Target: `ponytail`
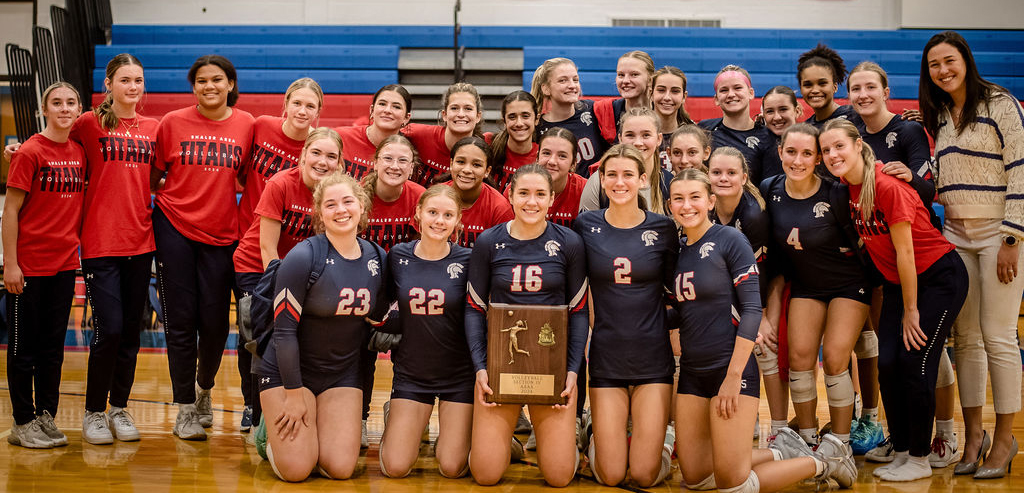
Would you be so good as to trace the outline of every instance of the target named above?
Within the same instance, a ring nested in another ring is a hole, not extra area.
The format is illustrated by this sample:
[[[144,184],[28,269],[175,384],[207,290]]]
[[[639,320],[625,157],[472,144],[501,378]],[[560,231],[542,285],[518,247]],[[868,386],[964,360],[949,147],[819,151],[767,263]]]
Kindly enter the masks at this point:
[[[120,122],[113,110],[113,96],[109,89],[108,89],[105,95],[103,102],[93,110],[102,128],[112,132]],[[126,65],[136,65],[142,68],[141,62],[133,55],[126,53],[121,53],[113,57],[106,66],[105,73],[106,80],[112,83],[116,74],[117,70]]]

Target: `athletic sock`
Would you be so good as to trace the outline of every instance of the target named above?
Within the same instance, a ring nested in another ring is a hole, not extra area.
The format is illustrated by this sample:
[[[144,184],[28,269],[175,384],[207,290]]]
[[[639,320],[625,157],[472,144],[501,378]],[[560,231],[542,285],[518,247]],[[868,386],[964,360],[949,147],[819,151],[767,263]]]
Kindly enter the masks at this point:
[[[850,435],[849,433],[843,434],[836,433],[832,433],[833,435],[845,444],[849,444],[850,440]]]
[[[891,469],[881,475],[880,478],[889,481],[912,481],[929,477],[932,475],[932,470],[927,457],[918,457],[908,456],[907,461],[902,465],[896,468]]]
[[[893,461],[877,468],[873,472],[873,476],[881,477],[888,472],[904,465],[909,459],[909,451],[904,451],[902,452],[895,452]]]
[[[874,423],[878,423],[878,407],[870,408],[864,407],[861,412],[861,418],[867,417],[870,421]]]
[[[801,428],[799,431],[799,435],[803,438],[805,442],[811,445],[812,447],[817,444],[817,428],[809,428],[805,429]]]
[[[777,435],[778,431],[789,425],[787,420],[771,420],[770,427],[771,435]]]
[[[946,438],[951,438],[953,435],[953,428],[954,422],[953,418],[948,420],[936,420],[935,423],[936,432],[936,436],[940,436]]]

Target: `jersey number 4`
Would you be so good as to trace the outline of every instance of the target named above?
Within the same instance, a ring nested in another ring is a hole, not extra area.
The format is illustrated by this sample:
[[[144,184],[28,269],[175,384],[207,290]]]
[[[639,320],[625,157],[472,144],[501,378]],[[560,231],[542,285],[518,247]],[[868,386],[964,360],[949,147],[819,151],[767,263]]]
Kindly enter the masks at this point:
[[[615,266],[614,275],[614,282],[617,284],[631,284],[631,261],[625,257],[618,257],[613,260],[613,265]]]
[[[803,250],[799,237],[799,228],[793,227],[786,240],[787,244],[791,245],[796,250]]]
[[[428,292],[421,288],[413,288],[409,290],[410,302],[410,312],[414,315],[442,315],[444,312],[443,306],[445,301],[445,295],[443,290],[439,289],[432,289]]]
[[[361,288],[357,290],[350,288],[345,288],[340,291],[340,301],[335,315],[347,315],[364,316],[368,314],[370,306],[370,291],[366,288]]]
[[[541,290],[542,284],[542,268],[537,265],[529,265],[525,267],[521,265],[517,265],[512,269],[513,275],[511,286],[511,292],[520,292],[524,291],[531,292],[536,292]]]

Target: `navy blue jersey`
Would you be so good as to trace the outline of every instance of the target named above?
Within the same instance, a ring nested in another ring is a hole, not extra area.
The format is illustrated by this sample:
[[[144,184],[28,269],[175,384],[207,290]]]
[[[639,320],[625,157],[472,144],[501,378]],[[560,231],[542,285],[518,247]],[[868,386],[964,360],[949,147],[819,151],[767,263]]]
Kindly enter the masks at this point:
[[[647,379],[669,376],[674,373],[674,364],[665,317],[665,292],[671,284],[678,253],[678,236],[675,224],[669,217],[645,211],[646,219],[635,227],[627,229],[614,228],[605,219],[606,209],[581,213],[573,226],[583,239],[586,250],[587,272],[594,304],[594,323],[589,352],[589,372],[593,378],[627,379]]]
[[[475,377],[464,328],[466,284],[468,279],[471,250],[454,244],[448,256],[437,261],[424,260],[413,254],[418,241],[394,245],[388,256],[390,280],[388,284],[389,298],[398,302],[399,311],[398,324],[402,339],[394,355],[394,389],[416,392],[449,392],[463,389],[474,381]]]
[[[848,120],[856,125],[861,125],[862,123],[861,117],[856,112],[851,105],[840,105],[830,116],[821,121],[819,121],[813,113],[805,122],[821,130],[828,121],[838,118],[843,118]]]
[[[830,292],[840,287],[866,283],[865,274],[839,218],[849,219],[849,194],[846,186],[837,182],[821,181],[818,190],[810,197],[803,199],[795,199],[789,196],[785,189],[785,174],[763,182],[761,191],[766,201],[768,214],[771,220],[773,244],[779,264],[782,264],[787,277],[804,290]]]
[[[759,294],[757,268],[751,248],[746,238],[738,230],[720,225],[713,225],[695,244],[687,245],[685,239],[681,245],[673,284],[673,297],[680,314],[679,332],[681,349],[680,366],[692,372],[703,372],[729,367],[737,336],[754,341],[759,327],[762,313]]]
[[[711,211],[710,218],[713,223],[726,225],[735,228],[744,234],[751,246],[759,271],[760,286],[763,307],[765,305],[767,294],[767,286],[772,276],[771,269],[767,269],[769,254],[769,245],[771,241],[771,220],[766,210],[762,210],[756,199],[749,192],[744,192],[735,210],[731,219],[728,223],[723,223],[715,212]]]
[[[765,153],[770,151],[775,152],[776,142],[773,138],[774,134],[761,125],[755,124],[754,128],[747,130],[735,130],[724,125],[722,117],[717,119],[702,120],[698,125],[712,134],[712,151],[720,147],[732,147],[740,151],[746,159],[749,169],[749,179],[754,183],[760,183],[763,175],[763,158]]]
[[[549,122],[542,117],[537,126],[537,135],[541,135],[547,130],[553,127],[561,127],[571,132],[577,139],[578,143],[577,166],[576,173],[584,177],[589,177],[589,167],[600,159],[609,146],[602,136],[593,110],[594,100],[581,100],[576,103],[574,115],[565,120],[557,122]]]
[[[910,169],[913,175],[910,183],[930,213],[932,224],[939,228],[938,218],[930,208],[936,192],[935,185],[931,169],[931,153],[927,136],[923,127],[917,122],[905,120],[899,115],[894,115],[887,125],[877,133],[869,133],[863,121],[858,122],[857,127],[865,143],[870,145],[878,161],[885,163],[896,161],[902,162]]]
[[[567,228],[549,222],[541,235],[531,240],[517,240],[508,233],[509,222],[491,228],[480,234],[474,247],[470,263],[465,329],[475,371],[487,368],[487,328],[486,313],[489,303],[556,306],[567,305],[569,310],[567,360],[567,371],[580,372],[588,331],[586,259],[581,236]]]
[[[370,328],[365,318],[380,320],[388,308],[385,294],[386,260],[374,245],[362,239],[357,239],[362,253],[359,259],[345,259],[330,245],[327,250],[326,266],[316,283],[307,291],[313,253],[312,245],[308,239],[295,246],[282,261],[278,270],[275,284],[273,341],[264,357],[267,364],[278,369],[285,388],[292,389],[302,387],[302,375],[330,373],[341,374],[359,371],[359,359]]]
[[[768,143],[765,147],[761,165],[762,167],[760,180],[763,181],[774,176],[784,174],[781,159],[779,155],[778,149],[780,142],[780,137],[769,131],[768,134]],[[760,185],[760,181],[756,181],[751,178],[751,182],[758,186]]]

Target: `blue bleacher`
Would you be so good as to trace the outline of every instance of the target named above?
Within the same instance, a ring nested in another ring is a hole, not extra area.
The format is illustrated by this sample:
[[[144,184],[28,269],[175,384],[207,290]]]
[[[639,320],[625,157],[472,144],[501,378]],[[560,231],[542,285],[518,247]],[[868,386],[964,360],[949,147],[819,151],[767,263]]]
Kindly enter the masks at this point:
[[[219,26],[187,25],[113,25],[112,30],[112,44],[245,44],[274,45],[317,44],[327,45],[342,44],[376,44],[424,47],[451,47],[453,35],[451,26],[267,26],[245,25]]]
[[[238,69],[239,90],[244,93],[281,93],[298,77],[310,77],[316,80],[326,94],[371,94],[384,85],[398,83],[398,70],[318,70],[296,69]],[[153,93],[175,93],[192,92],[187,77],[188,66],[177,69],[146,69],[145,74],[147,91]],[[96,68],[93,73],[93,87],[103,87],[104,73],[102,68]]]
[[[130,53],[136,56],[146,68],[176,68],[189,67],[200,55],[217,54],[229,58],[236,68],[271,69],[279,68],[393,70],[398,66],[398,47],[394,45],[374,45],[368,44],[340,45],[270,45],[257,47],[242,44],[224,45],[211,44],[195,45],[152,44],[132,44],[128,45],[100,45],[95,47],[95,56],[98,61],[108,60],[119,53]]]

